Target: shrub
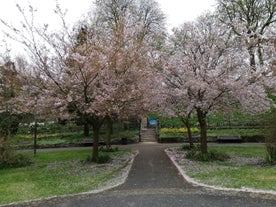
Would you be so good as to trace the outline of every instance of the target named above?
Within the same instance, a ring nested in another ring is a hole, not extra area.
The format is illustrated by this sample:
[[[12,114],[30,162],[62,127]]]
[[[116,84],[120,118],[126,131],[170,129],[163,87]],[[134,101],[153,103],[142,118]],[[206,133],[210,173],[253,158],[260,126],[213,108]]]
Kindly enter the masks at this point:
[[[101,164],[107,163],[111,161],[111,158],[109,154],[105,153],[101,153],[100,155],[99,153],[99,156],[96,162],[96,163]],[[90,157],[89,155],[86,160],[87,163],[89,163],[93,162],[92,159],[91,155]]]
[[[106,154],[100,154],[97,161],[98,164],[102,164],[107,163],[111,161],[111,159],[110,155]]]
[[[194,148],[190,148],[192,147],[188,144],[185,144],[180,148],[185,151],[188,150],[192,150]]]
[[[31,165],[33,162],[30,158],[25,156],[21,154],[17,154],[12,156],[7,160],[1,159],[0,160],[0,167],[3,168],[12,168],[23,167]]]
[[[268,164],[272,165],[276,164],[276,145],[270,144],[266,144],[266,152],[267,150],[266,157],[266,161]]]
[[[183,133],[187,133],[187,128],[161,128],[160,131],[162,133],[171,133],[176,134]],[[198,133],[199,131],[199,129],[197,128],[191,128],[191,132],[194,133]]]
[[[225,161],[231,157],[225,153],[217,151],[212,150],[210,151],[206,154],[204,154],[199,150],[195,148],[187,152],[186,157],[187,158],[193,160],[205,162],[218,161]]]
[[[33,161],[29,158],[20,154],[16,154],[10,146],[7,138],[0,137],[0,167],[3,168],[23,167],[30,165],[32,162]]]
[[[101,152],[117,152],[119,150],[118,147],[113,148],[111,147],[100,147],[99,150]]]
[[[12,114],[9,112],[4,112],[0,113],[0,134],[4,136],[6,136],[13,135],[17,133],[20,121],[23,118],[20,115]]]

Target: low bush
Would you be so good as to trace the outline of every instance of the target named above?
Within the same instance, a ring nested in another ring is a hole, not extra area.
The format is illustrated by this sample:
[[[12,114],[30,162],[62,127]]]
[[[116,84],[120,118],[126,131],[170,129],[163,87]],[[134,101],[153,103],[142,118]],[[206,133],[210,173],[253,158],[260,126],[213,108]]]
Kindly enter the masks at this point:
[[[220,161],[227,161],[225,160],[230,159],[230,156],[228,154],[221,152],[213,150],[210,150],[207,154],[203,154],[196,146],[195,148],[191,150],[186,153],[186,158],[189,159],[199,161],[205,162]]]
[[[98,164],[102,164],[109,163],[111,160],[111,156],[109,154],[105,153],[100,153],[96,162]],[[87,163],[89,163],[93,162],[92,157],[90,156],[88,156],[86,160]]]
[[[185,144],[180,148],[185,151],[188,150],[192,150],[194,148],[192,147],[188,144]]]
[[[118,147],[113,148],[111,147],[100,147],[99,150],[101,152],[117,152],[119,150]]]
[[[187,133],[187,128],[161,128],[160,131],[162,133],[171,133],[176,134],[183,133]],[[198,133],[199,131],[199,129],[197,128],[191,128],[191,132],[194,133]]]
[[[110,155],[106,154],[100,154],[97,161],[98,164],[102,164],[107,163],[111,161],[111,159]]]
[[[15,154],[17,155],[12,155],[8,160],[6,159],[0,159],[0,168],[12,168],[23,167],[31,165],[33,162],[30,158],[21,154]]]
[[[1,137],[0,138],[0,168],[7,168],[22,167],[30,165],[32,163],[31,159],[25,156],[20,154],[16,154],[12,148],[11,148],[9,143],[9,139]]]
[[[276,164],[276,145],[270,144],[266,144],[266,162],[271,165],[272,165]]]

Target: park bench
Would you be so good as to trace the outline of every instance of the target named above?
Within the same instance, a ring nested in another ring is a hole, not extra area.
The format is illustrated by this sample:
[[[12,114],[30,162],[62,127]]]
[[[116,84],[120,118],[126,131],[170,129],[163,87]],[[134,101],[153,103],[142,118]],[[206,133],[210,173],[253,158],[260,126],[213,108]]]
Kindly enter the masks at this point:
[[[80,145],[85,146],[92,146],[93,144],[93,140],[91,139],[85,138],[80,141]]]
[[[229,142],[234,143],[238,143],[242,142],[242,139],[240,135],[220,135],[216,137],[218,138],[217,139],[216,141],[220,143],[224,143]]]

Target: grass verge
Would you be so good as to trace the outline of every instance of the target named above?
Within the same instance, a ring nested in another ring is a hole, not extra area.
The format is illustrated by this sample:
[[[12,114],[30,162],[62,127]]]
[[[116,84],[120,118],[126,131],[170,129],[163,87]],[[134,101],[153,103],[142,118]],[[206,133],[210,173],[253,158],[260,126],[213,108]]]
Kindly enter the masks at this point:
[[[12,169],[0,169],[0,204],[4,204],[53,196],[79,193],[93,190],[102,185],[119,173],[123,166],[125,166],[129,159],[131,151],[128,149],[121,149],[116,152],[108,153],[112,159],[112,162],[105,164],[86,163],[85,161],[91,153],[91,150],[61,151],[63,152],[40,152],[34,160],[34,164],[32,166]]]
[[[213,186],[217,186],[227,188],[248,188],[261,190],[276,191],[276,167],[274,166],[265,165],[264,161],[265,153],[265,148],[262,146],[213,146],[208,149],[224,152],[231,156],[229,160],[223,162],[219,161],[211,162],[202,162],[194,161],[186,159],[185,154],[187,152],[179,150],[172,152],[174,157],[174,158],[186,173],[190,177],[204,184]]]

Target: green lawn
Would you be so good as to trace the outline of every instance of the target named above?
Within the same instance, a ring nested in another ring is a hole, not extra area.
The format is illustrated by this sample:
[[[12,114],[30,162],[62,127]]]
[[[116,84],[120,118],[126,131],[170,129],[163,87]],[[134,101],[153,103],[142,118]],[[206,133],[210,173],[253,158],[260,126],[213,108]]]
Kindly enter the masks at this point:
[[[207,134],[209,135],[207,136],[212,136],[225,135],[234,134],[238,134],[242,136],[252,136],[259,135],[263,134],[263,131],[260,129],[218,129],[216,130],[208,130]]]
[[[231,156],[230,160],[223,162],[202,162],[179,160],[179,163],[188,175],[204,184],[223,187],[230,188],[250,188],[264,190],[269,190],[276,191],[276,167],[267,165],[264,162],[265,152],[265,148],[261,146],[212,146],[208,148],[210,149],[225,152]]]
[[[120,160],[125,153],[130,153],[130,149],[124,149],[110,154],[113,160],[111,164],[89,164],[84,162],[91,153],[91,150],[62,151],[63,152],[40,152],[34,160],[34,164],[28,167],[9,169],[0,169],[0,204],[15,202],[52,196],[79,193],[95,189],[111,178],[121,170],[127,164],[127,158]]]

